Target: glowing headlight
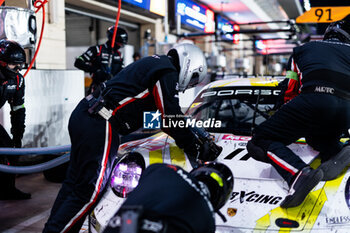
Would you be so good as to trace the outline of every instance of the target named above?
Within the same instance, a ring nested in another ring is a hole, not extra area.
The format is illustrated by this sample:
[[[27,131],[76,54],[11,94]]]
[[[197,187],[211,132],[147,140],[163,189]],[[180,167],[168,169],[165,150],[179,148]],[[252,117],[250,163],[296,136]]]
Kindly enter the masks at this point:
[[[111,178],[111,186],[114,192],[117,196],[125,198],[137,185],[143,170],[144,170],[145,164],[143,157],[137,153],[127,153],[116,165],[113,171]]]

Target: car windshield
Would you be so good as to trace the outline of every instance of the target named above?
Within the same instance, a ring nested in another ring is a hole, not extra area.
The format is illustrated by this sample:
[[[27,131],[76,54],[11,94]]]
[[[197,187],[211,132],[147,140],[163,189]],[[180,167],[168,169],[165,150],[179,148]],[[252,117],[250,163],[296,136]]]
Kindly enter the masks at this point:
[[[213,88],[205,90],[199,94],[187,112],[188,115],[190,115],[197,120],[202,120],[213,119],[221,121],[221,127],[217,128],[206,128],[207,132],[226,133],[230,133],[238,135],[251,135],[252,129],[270,117],[273,113],[273,108],[277,102],[280,91],[277,87],[227,87],[223,88]]]

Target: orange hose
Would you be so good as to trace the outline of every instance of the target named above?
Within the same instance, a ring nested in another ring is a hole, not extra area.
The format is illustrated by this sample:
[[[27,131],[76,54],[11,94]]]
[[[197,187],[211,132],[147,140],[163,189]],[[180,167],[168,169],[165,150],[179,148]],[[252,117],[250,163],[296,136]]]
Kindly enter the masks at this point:
[[[35,7],[37,8],[35,12],[36,14],[41,8],[43,9],[42,14],[43,12],[42,21],[42,26],[39,40],[38,45],[32,60],[28,68],[23,76],[25,77],[27,74],[31,69],[36,59],[36,57],[38,53],[41,43],[43,35],[45,23],[45,4],[49,1],[47,0],[42,1],[40,0],[36,0],[34,4]]]
[[[116,19],[115,26],[113,34],[112,43],[111,41],[112,52],[115,44],[115,39],[117,31],[117,29],[119,21],[120,16],[121,4],[121,0],[119,0],[118,3],[118,10]]]

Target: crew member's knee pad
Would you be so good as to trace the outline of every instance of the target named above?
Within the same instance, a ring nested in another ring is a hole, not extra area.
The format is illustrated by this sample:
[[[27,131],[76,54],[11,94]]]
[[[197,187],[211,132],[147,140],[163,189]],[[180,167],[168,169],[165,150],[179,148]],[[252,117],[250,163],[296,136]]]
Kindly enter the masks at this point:
[[[269,163],[266,151],[261,147],[257,145],[256,146],[256,142],[253,142],[251,139],[247,144],[247,149],[250,156],[256,160],[259,161],[267,163]]]

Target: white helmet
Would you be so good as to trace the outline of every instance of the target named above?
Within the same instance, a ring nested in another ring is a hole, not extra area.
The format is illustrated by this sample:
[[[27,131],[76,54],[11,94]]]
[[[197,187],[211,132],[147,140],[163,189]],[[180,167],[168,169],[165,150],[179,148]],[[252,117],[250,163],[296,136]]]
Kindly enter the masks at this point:
[[[167,55],[177,60],[179,65],[180,70],[179,77],[179,91],[183,91],[188,88],[196,85],[202,81],[205,77],[207,73],[207,66],[205,57],[202,51],[196,46],[188,43],[183,43],[185,44],[180,44],[176,45],[171,49],[169,51]]]

